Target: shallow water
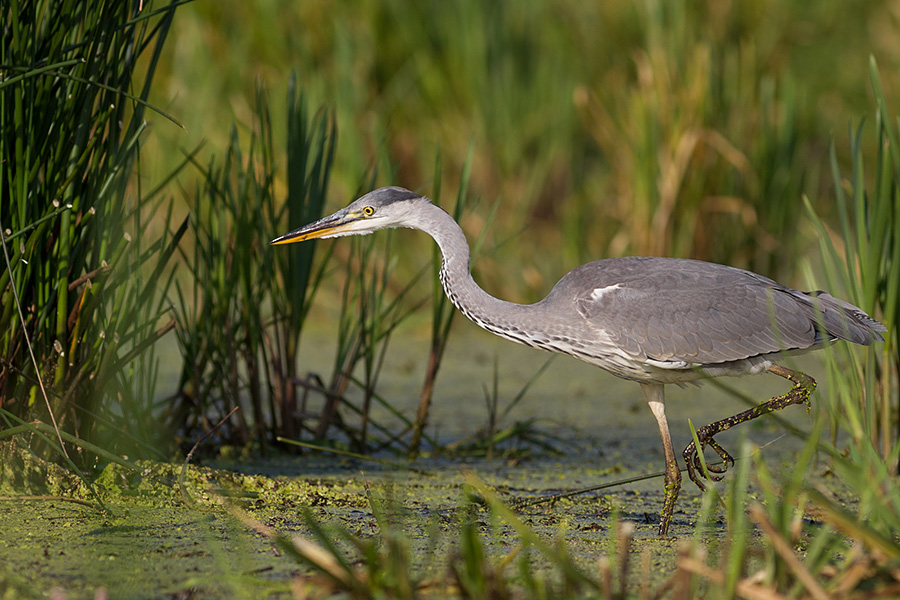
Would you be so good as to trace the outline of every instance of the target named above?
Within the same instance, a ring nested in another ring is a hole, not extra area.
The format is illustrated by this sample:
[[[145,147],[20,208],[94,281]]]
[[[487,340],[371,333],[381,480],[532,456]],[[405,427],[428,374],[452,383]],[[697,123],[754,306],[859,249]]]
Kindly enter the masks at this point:
[[[624,448],[643,459],[663,458],[658,429],[638,384],[615,377],[596,367],[565,356],[557,356],[501,425],[535,418],[544,431],[578,443],[578,451],[601,455]],[[484,390],[492,390],[496,362],[501,411],[552,354],[505,341],[465,322],[457,324],[442,363],[430,412],[428,432],[444,445],[470,435],[489,422]],[[698,427],[747,409],[746,403],[707,383],[701,385],[667,386],[667,413],[675,449],[684,448],[691,440],[688,418]],[[379,380],[379,391],[410,418],[415,415],[429,341],[420,328],[391,343],[387,364]],[[791,452],[798,448],[771,419],[764,417],[722,434],[722,444],[735,446],[743,431],[756,444],[788,445]],[[722,380],[759,401],[787,391],[791,385],[777,376],[765,375]],[[331,358],[313,350],[321,347],[318,342],[306,345],[301,357],[306,370],[327,374]],[[777,414],[800,428],[810,430],[817,408],[814,401],[810,414],[800,407],[791,407]],[[798,365],[814,377],[824,373],[814,355],[801,357]],[[385,413],[374,413],[375,418],[383,418]]]

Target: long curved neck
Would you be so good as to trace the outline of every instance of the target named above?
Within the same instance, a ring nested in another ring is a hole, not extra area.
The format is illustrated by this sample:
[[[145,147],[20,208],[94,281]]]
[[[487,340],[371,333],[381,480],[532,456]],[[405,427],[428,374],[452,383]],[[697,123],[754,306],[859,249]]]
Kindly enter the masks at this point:
[[[428,207],[417,227],[431,236],[439,246],[443,259],[439,275],[445,293],[454,306],[468,318],[483,328],[496,334],[521,343],[528,343],[523,332],[531,319],[534,305],[522,305],[495,298],[483,290],[474,280],[470,271],[470,249],[463,231],[452,217],[441,208],[429,202]]]

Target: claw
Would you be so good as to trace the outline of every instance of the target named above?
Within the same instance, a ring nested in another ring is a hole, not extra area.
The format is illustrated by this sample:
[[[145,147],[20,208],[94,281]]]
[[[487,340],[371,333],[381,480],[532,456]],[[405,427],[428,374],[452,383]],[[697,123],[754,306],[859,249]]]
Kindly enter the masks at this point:
[[[723,465],[721,466],[721,470],[715,472],[725,472],[729,468],[734,466],[734,458],[721,446],[718,443],[711,435],[707,441],[708,445],[714,449],[714,450],[723,461]]]

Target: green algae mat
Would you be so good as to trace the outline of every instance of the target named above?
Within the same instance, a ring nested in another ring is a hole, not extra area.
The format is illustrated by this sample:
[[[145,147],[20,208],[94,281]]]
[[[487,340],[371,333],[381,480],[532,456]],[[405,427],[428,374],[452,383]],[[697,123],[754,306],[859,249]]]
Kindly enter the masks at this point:
[[[493,565],[506,565],[504,557],[517,554],[522,539],[515,527],[499,521],[469,485],[475,478],[495,493],[533,535],[551,545],[562,543],[576,568],[596,574],[599,562],[617,542],[613,527],[618,519],[632,523],[631,564],[641,565],[641,576],[628,581],[628,587],[661,588],[675,569],[679,547],[693,536],[702,498],[695,489],[684,489],[673,522],[674,539],[658,540],[655,535],[662,498],[659,477],[545,502],[531,503],[538,499],[584,487],[620,482],[642,472],[652,472],[657,463],[612,452],[604,456],[587,450],[572,456],[538,456],[527,460],[427,459],[415,462],[419,474],[358,460],[325,457],[281,456],[187,468],[184,495],[178,483],[182,465],[142,462],[137,472],[113,464],[105,468],[94,485],[106,509],[73,477],[20,456],[4,461],[30,476],[30,483],[5,471],[0,509],[0,525],[5,542],[0,549],[0,598],[97,598],[303,598],[296,585],[316,586],[309,565],[294,558],[260,530],[317,541],[308,519],[382,545],[385,533],[376,513],[389,511],[392,535],[401,535],[418,581],[442,581],[465,553],[464,523],[473,524]],[[352,545],[335,537],[334,544],[355,566],[362,562]],[[553,563],[535,555],[528,565],[553,579]],[[443,588],[429,596],[455,596],[454,590]],[[507,576],[516,581],[517,566],[506,564]]]
[[[180,465],[142,463],[139,473],[110,464],[94,484],[105,509],[71,476],[54,477],[55,468],[48,466],[44,484],[10,481],[8,470],[0,503],[0,525],[5,541],[0,550],[0,598],[45,598],[55,590],[58,598],[95,598],[99,590],[109,598],[291,598],[294,578],[311,570],[285,554],[278,545],[246,524],[248,518],[283,535],[311,535],[304,515],[341,528],[365,540],[380,535],[372,503],[391,507],[393,525],[404,535],[415,569],[421,570],[423,579],[446,572],[451,557],[459,555],[459,532],[461,520],[474,518],[490,552],[502,556],[517,545],[515,530],[491,524],[490,511],[473,500],[465,478],[476,476],[512,504],[588,484],[611,480],[623,475],[620,467],[604,470],[573,459],[545,458],[523,462],[425,460],[418,463],[428,474],[410,473],[360,461],[284,456],[222,468],[188,467],[185,486],[189,493],[187,503],[179,488]],[[608,547],[610,510],[619,505],[622,517],[636,522],[636,545],[651,545],[659,579],[674,565],[674,541],[659,541],[653,536],[660,497],[655,479],[614,493],[596,492],[519,508],[518,515],[529,528],[549,541],[563,539],[578,564],[591,570]],[[674,523],[681,535],[690,535],[697,497],[686,497]],[[29,475],[37,477],[41,470],[30,460]],[[9,489],[17,484],[27,495]],[[535,560],[535,569],[548,567]]]

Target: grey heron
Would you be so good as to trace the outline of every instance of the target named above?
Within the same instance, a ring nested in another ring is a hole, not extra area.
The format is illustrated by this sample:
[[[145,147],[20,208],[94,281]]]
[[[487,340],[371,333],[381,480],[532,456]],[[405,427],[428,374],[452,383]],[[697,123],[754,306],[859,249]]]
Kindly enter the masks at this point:
[[[737,415],[710,424],[696,431],[700,449],[689,443],[683,454],[690,479],[704,490],[700,456],[707,445],[724,460],[720,465],[707,465],[709,478],[718,481],[734,459],[716,441],[713,436],[733,426],[789,405],[807,401],[816,384],[812,378],[775,362],[786,351],[807,351],[839,339],[866,346],[881,339],[886,327],[856,307],[825,292],[805,292],[787,288],[770,279],[745,270],[696,260],[652,257],[609,258],[584,264],[565,275],[543,300],[525,306],[489,296],[474,280],[470,271],[470,249],[462,229],[448,213],[423,196],[399,187],[386,187],[370,192],[333,214],[270,241],[271,245],[370,233],[381,229],[404,227],[424,231],[438,243],[443,259],[439,274],[444,291],[456,308],[479,326],[499,336],[518,343],[574,357],[641,385],[659,428],[665,455],[664,502],[657,533],[666,537],[681,484],[681,472],[677,464],[664,407],[664,386],[706,378],[770,372],[792,381],[791,390]]]

